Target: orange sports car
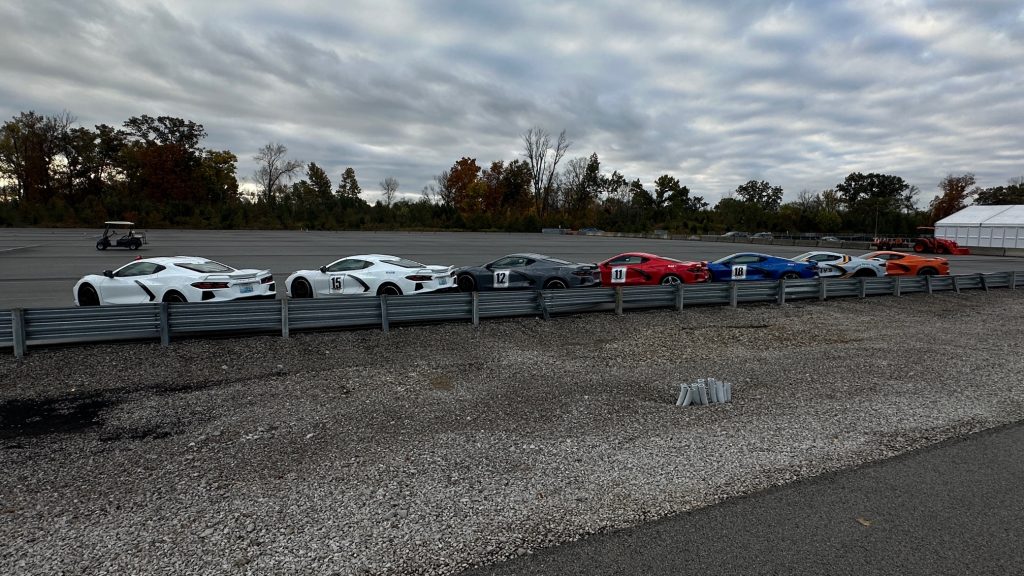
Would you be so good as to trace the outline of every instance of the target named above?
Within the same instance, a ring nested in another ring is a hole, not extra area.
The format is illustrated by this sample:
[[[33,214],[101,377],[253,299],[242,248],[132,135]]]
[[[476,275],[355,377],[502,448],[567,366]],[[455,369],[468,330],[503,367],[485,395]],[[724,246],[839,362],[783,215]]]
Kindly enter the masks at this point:
[[[908,253],[889,251],[877,251],[862,255],[862,258],[884,260],[886,264],[886,275],[949,275],[949,263],[946,258],[938,257],[926,257]]]

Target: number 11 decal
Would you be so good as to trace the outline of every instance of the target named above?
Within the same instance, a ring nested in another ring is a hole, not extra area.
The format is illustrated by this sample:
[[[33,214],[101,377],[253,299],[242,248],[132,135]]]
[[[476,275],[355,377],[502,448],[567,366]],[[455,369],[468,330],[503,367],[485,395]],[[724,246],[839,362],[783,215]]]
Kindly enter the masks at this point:
[[[625,283],[626,279],[627,271],[626,267],[612,267],[611,272],[611,283]]]

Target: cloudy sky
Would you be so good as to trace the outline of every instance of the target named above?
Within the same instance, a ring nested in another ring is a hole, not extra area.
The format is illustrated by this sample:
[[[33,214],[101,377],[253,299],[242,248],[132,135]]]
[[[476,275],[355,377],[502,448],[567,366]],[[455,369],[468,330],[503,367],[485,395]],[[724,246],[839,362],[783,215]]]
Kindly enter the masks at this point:
[[[118,124],[138,114],[178,116],[203,124],[209,133],[206,147],[231,150],[239,156],[239,176],[252,175],[254,151],[271,140],[288,146],[292,158],[320,163],[336,181],[344,167],[353,166],[365,191],[375,191],[384,176],[398,177],[402,192],[417,194],[433,176],[466,155],[484,164],[521,155],[521,133],[535,125],[556,133],[564,128],[573,143],[569,157],[598,153],[604,170],[649,182],[667,172],[713,203],[747,179],[763,179],[784,187],[788,200],[804,189],[817,191],[835,185],[852,171],[893,173],[920,187],[926,200],[946,173],[975,172],[980,186],[996,186],[1024,173],[1024,2],[1001,0],[826,0],[532,1],[294,0],[290,1],[4,0],[0,7],[0,114],[6,119],[28,109],[47,114],[68,110],[84,125]]]

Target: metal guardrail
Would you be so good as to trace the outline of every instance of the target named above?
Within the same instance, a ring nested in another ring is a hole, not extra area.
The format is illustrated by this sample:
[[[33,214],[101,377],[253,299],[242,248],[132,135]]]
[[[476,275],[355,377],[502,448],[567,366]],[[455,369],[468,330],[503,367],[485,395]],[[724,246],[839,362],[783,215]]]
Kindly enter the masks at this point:
[[[252,333],[279,333],[287,338],[291,331],[377,327],[387,332],[392,324],[470,321],[477,325],[481,318],[536,316],[605,311],[621,314],[628,310],[716,305],[737,306],[744,303],[783,303],[795,300],[861,297],[1000,288],[1014,289],[1024,286],[1024,272],[1004,272],[967,275],[763,281],[640,287],[607,287],[586,289],[433,294],[415,296],[370,298],[355,296],[318,300],[311,299],[242,301],[219,303],[167,303],[114,306],[0,310],[0,348],[12,348],[16,357],[22,357],[30,346],[129,340],[158,340],[166,346],[176,337]]]

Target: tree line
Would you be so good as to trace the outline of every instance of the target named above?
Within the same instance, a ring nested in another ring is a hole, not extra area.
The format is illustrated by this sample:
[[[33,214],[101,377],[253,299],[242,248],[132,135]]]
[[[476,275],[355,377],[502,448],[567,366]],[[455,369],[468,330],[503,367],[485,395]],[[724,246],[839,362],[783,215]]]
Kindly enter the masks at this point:
[[[531,128],[521,135],[521,157],[482,163],[466,155],[442,171],[413,199],[399,198],[400,182],[392,175],[379,181],[380,201],[368,203],[352,166],[339,173],[336,185],[322,167],[290,158],[286,145],[272,142],[263,146],[253,158],[258,167],[241,187],[235,153],[202,147],[207,134],[202,124],[174,117],[132,116],[119,127],[100,124],[91,129],[79,126],[69,112],[48,116],[29,111],[11,118],[0,129],[0,226],[94,226],[108,219],[129,219],[147,227],[306,229],[443,229],[538,231],[541,227],[598,228],[611,231],[640,232],[661,229],[683,234],[719,233],[728,230],[762,230],[780,233],[906,233],[961,209],[972,201],[981,204],[1024,204],[1024,178],[1014,178],[1005,186],[981,189],[972,174],[948,175],[939,184],[940,193],[926,208],[917,207],[920,190],[897,175],[854,172],[831,188],[819,191],[803,190],[793,202],[782,203],[783,189],[766,181],[751,180],[738,186],[712,207],[671,174],[660,175],[650,187],[615,170],[605,170],[596,151],[588,156],[568,157],[572,144],[564,131],[556,136],[541,128]]]

